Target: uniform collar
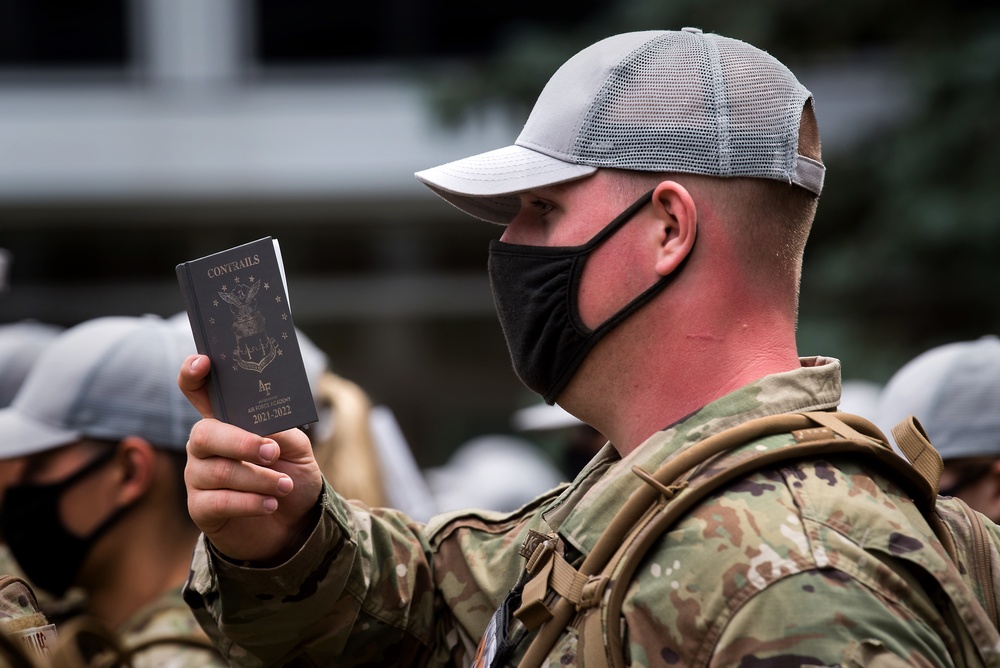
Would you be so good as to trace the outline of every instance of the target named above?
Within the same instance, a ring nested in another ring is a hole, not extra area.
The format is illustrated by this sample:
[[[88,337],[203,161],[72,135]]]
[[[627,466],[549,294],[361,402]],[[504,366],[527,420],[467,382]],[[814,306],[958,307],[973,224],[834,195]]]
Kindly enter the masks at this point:
[[[584,554],[588,553],[625,501],[642,482],[631,470],[634,465],[652,473],[670,459],[706,437],[755,418],[783,413],[835,409],[841,400],[840,362],[832,357],[800,357],[800,367],[791,371],[766,376],[714,401],[687,417],[653,435],[623,459],[609,443],[544,513],[544,520],[568,543]]]

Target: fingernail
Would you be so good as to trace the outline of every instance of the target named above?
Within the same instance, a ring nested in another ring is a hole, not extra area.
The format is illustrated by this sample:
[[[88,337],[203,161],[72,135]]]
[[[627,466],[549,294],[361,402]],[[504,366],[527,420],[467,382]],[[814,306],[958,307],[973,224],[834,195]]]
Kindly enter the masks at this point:
[[[259,449],[259,457],[265,462],[270,463],[278,454],[278,445],[272,441],[268,441],[261,445]]]
[[[273,512],[278,508],[278,503],[276,499],[270,497],[265,499],[263,503],[263,507],[266,512]]]
[[[285,494],[289,493],[293,487],[293,480],[289,477],[281,477],[277,482],[277,488],[280,493]]]

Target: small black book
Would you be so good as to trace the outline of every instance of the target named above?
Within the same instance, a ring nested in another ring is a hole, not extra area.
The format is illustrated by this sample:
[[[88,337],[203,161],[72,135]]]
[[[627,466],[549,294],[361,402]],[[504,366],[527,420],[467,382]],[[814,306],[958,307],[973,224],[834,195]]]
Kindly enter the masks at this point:
[[[176,269],[198,352],[210,357],[212,365],[207,387],[215,417],[259,435],[265,435],[315,422],[317,414],[291,314],[278,242],[269,236],[261,239],[204,257],[178,264]]]

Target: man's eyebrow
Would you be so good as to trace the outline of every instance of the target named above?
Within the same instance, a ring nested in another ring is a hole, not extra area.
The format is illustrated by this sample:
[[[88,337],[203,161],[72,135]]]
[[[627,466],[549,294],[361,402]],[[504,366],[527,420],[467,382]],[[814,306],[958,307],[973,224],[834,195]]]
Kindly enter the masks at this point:
[[[543,198],[543,199],[559,195],[565,192],[568,187],[569,183],[559,183],[555,184],[527,189],[521,193],[528,196]]]

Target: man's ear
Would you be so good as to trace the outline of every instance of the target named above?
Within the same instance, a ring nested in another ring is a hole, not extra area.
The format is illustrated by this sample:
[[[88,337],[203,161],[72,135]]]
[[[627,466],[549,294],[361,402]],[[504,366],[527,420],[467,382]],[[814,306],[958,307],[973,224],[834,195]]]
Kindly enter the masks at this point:
[[[120,506],[128,505],[144,495],[152,484],[156,462],[156,452],[150,443],[138,436],[127,436],[118,443],[118,451],[115,458],[116,468],[116,480],[118,487],[116,494],[116,501]]]
[[[697,207],[689,191],[682,185],[674,181],[667,180],[660,183],[654,190],[652,201],[653,211],[660,223],[659,249],[655,269],[662,276],[672,273],[691,252],[697,235]]]

